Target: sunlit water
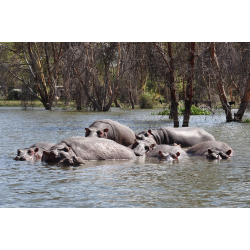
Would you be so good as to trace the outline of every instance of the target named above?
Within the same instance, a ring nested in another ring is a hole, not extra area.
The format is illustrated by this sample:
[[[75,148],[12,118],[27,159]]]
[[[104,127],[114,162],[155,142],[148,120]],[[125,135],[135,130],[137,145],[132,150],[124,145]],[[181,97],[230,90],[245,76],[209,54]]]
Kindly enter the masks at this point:
[[[151,115],[152,112],[157,112],[161,109],[147,110],[123,110],[114,108],[109,112],[75,112],[59,110],[47,111],[41,108],[25,111],[18,108],[0,108],[0,133],[1,139],[0,150],[1,154],[0,161],[0,207],[135,207],[246,207],[250,207],[250,156],[249,139],[250,124],[244,123],[225,123],[225,115],[203,116],[191,116],[190,127],[199,127],[214,135],[217,141],[223,141],[229,144],[235,151],[236,155],[229,160],[215,161],[209,161],[201,157],[191,157],[172,164],[168,163],[160,163],[155,159],[150,159],[143,157],[139,157],[134,161],[108,161],[86,162],[86,166],[74,167],[58,167],[39,162],[35,163],[14,161],[17,149],[27,147],[39,141],[52,142],[56,143],[66,138],[74,136],[84,136],[86,127],[96,120],[103,119],[112,119],[128,126],[136,132],[152,128],[159,128],[163,126],[173,126],[172,122],[165,116],[159,116]],[[250,113],[245,113],[247,118]]]

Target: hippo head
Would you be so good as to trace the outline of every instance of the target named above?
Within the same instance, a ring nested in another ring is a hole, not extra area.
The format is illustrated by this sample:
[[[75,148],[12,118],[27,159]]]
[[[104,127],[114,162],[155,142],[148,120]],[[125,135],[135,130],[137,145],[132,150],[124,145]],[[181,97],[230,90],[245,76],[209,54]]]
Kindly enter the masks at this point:
[[[28,148],[30,149],[24,149],[22,150],[18,149],[17,151],[17,155],[14,159],[14,160],[21,161],[37,161],[41,159],[41,155],[37,152],[39,152],[39,148],[32,149]]]
[[[206,158],[209,159],[213,160],[216,159],[220,160],[221,159],[227,159],[231,158],[232,152],[232,150],[230,149],[226,152],[216,151],[218,152],[213,151],[212,149],[208,149],[208,155],[206,155]]]
[[[79,157],[77,157],[70,147],[64,146],[66,147],[59,148],[49,151],[43,151],[42,160],[44,162],[50,163],[54,164],[54,163],[62,165],[76,165],[85,164],[83,160]]]
[[[85,128],[86,132],[85,133],[85,137],[94,137],[107,138],[107,132],[110,130],[107,128],[103,130],[92,128]]]
[[[141,139],[135,139],[134,143],[133,144],[129,146],[134,152],[136,156],[142,156],[149,152],[149,151],[153,149],[153,148],[156,144],[154,142],[153,144],[151,140],[143,139],[145,140]]]
[[[167,153],[164,153],[161,151],[158,152],[158,157],[159,161],[171,161],[178,160],[178,158],[180,155],[180,153],[179,152],[175,153],[171,152]]]
[[[135,155],[139,156],[143,156],[144,155],[153,149],[153,147],[157,144],[154,139],[155,138],[146,131],[144,131],[136,135],[136,138],[133,144],[129,146],[133,151],[134,151]]]

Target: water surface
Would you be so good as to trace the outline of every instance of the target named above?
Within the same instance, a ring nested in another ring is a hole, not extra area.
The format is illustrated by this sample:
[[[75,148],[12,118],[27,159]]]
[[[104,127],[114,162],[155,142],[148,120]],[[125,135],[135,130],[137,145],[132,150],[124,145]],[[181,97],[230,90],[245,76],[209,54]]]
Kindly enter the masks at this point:
[[[130,127],[137,133],[150,128],[159,128],[163,126],[174,126],[167,116],[159,116],[151,115],[152,112],[157,112],[161,109],[147,110],[128,110],[112,108],[110,112],[82,112],[59,110],[47,111],[41,108],[26,111],[19,108],[7,108],[0,108],[0,131],[1,139],[0,150],[1,154],[0,161],[0,207],[140,207],[175,207],[250,207],[250,159],[249,136],[250,124],[244,123],[225,123],[225,115],[201,116],[191,116],[190,127],[199,127],[214,135],[217,141],[223,141],[229,144],[237,154],[229,160],[215,161],[208,161],[201,157],[191,157],[173,164],[165,163],[160,163],[155,159],[150,159],[143,157],[139,157],[134,161],[98,161],[87,162],[85,166],[75,167],[58,167],[39,162],[35,163],[14,161],[17,149],[27,147],[39,141],[52,142],[56,143],[68,137],[85,135],[85,128],[95,121],[101,119],[112,119]],[[246,118],[250,115],[247,111]]]

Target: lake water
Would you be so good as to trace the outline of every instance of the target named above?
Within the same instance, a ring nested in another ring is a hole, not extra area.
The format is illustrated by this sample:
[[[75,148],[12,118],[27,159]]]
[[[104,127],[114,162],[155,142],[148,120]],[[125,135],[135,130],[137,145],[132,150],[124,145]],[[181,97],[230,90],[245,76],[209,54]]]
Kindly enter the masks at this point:
[[[27,147],[39,141],[51,142],[56,143],[68,137],[85,135],[85,128],[95,121],[101,119],[112,119],[130,127],[135,133],[152,128],[159,128],[165,126],[173,127],[173,122],[169,120],[167,116],[159,116],[150,114],[161,109],[147,110],[128,110],[112,108],[110,112],[83,112],[60,110],[47,111],[42,108],[38,108],[26,111],[19,108],[7,108],[0,108],[0,133],[1,141],[0,150],[1,154],[0,161],[0,207],[83,207],[91,208],[96,207],[116,207],[164,208],[201,207],[250,207],[250,155],[249,138],[250,124],[244,123],[225,123],[225,115],[201,116],[191,116],[190,127],[199,127],[204,129],[215,137],[217,141],[223,141],[229,144],[237,154],[229,160],[209,161],[201,157],[191,157],[173,164],[169,163],[159,163],[157,159],[150,159],[143,157],[139,157],[134,161],[106,161],[86,162],[85,166],[75,167],[58,167],[39,162],[35,163],[14,161],[17,149]],[[246,112],[245,118],[250,116],[250,112]]]

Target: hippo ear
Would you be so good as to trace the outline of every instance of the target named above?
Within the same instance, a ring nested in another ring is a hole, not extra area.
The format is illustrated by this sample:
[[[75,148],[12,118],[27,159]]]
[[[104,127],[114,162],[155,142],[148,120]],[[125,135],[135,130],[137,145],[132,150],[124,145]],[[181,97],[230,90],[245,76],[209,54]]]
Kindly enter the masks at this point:
[[[153,149],[154,148],[156,144],[151,144],[150,147],[151,148]]]
[[[141,139],[140,138],[137,134],[136,137],[135,142],[136,140],[137,139]]]
[[[90,132],[89,128],[85,128],[86,132]]]
[[[178,158],[180,156],[180,152],[178,152],[176,154]]]
[[[231,155],[232,151],[230,148],[226,153],[227,155]]]
[[[210,149],[208,149],[208,153],[211,154],[214,152]]]
[[[150,129],[148,130],[149,134],[152,134],[152,130]]]
[[[104,132],[108,132],[109,130],[107,127],[105,130],[104,128]]]
[[[17,149],[17,155],[20,156],[21,152],[21,150],[19,149]]]
[[[35,148],[34,152],[38,152],[39,150],[39,148]]]
[[[158,153],[161,157],[162,155],[162,151],[159,151]]]

